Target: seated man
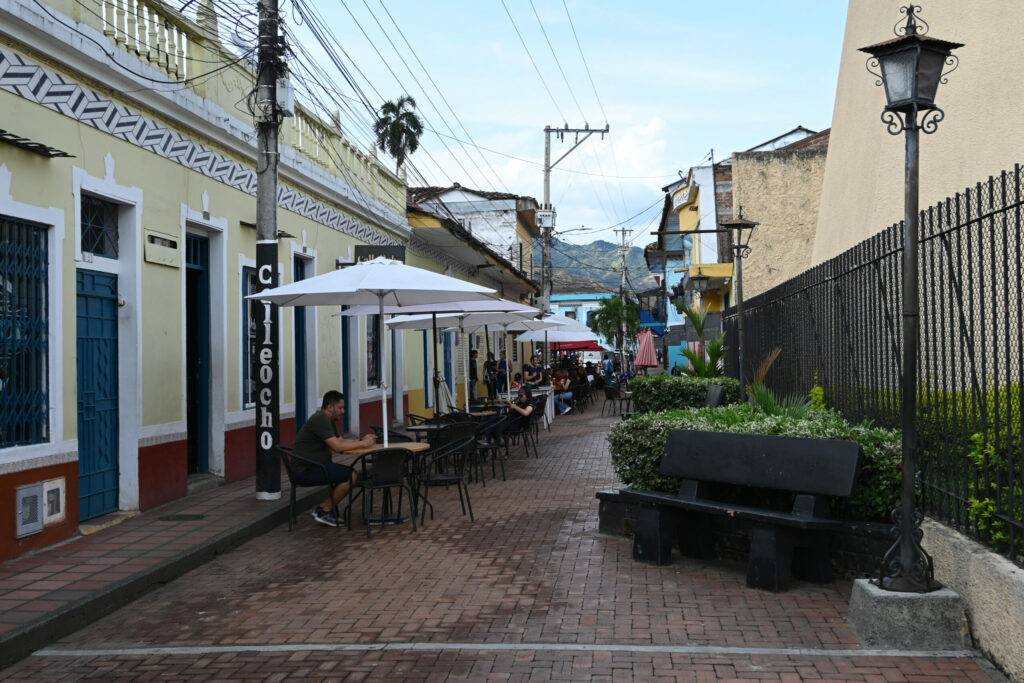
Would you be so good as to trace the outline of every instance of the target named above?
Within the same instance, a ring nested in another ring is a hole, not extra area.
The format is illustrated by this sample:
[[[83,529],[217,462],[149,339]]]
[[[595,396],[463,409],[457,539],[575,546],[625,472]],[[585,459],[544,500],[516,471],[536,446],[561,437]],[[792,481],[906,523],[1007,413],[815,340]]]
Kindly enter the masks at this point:
[[[337,505],[347,495],[351,485],[356,482],[356,474],[350,466],[332,462],[333,454],[371,446],[376,443],[376,437],[373,433],[364,435],[360,440],[341,438],[335,422],[344,416],[344,399],[340,392],[332,390],[325,393],[321,409],[308,418],[296,436],[292,451],[296,455],[325,465],[330,481],[341,483],[334,487],[333,495],[313,509],[313,517],[320,523],[331,526],[340,526],[344,523],[336,514]],[[293,464],[295,482],[301,486],[328,485],[324,470],[296,459]]]

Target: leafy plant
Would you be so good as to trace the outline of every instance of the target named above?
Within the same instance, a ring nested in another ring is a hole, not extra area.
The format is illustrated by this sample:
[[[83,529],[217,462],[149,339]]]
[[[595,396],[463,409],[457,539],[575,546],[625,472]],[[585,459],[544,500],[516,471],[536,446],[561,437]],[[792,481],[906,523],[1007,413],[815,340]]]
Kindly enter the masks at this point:
[[[1024,553],[1024,539],[1020,539],[1020,532],[1011,535],[1011,525],[1007,519],[1024,520],[1024,481],[1014,475],[1009,461],[1011,452],[1019,459],[1020,447],[1020,435],[1017,426],[999,430],[998,434],[974,433],[971,437],[972,448],[968,454],[971,466],[971,475],[969,483],[968,517],[991,549],[1008,554],[1012,557]]]
[[[722,385],[725,389],[724,403],[734,403],[739,401],[739,382],[733,378],[727,377],[707,378],[663,375],[635,376],[630,383],[630,390],[632,394],[632,401],[635,411],[644,413],[703,406],[705,402],[709,385],[713,384]]]
[[[704,335],[708,310],[695,308],[677,302],[677,306],[684,314],[690,322],[699,340],[698,349],[683,349],[682,353],[688,361],[688,366],[681,368],[681,372],[688,376],[709,378],[722,376],[724,369],[724,355],[726,348],[724,344],[724,334],[721,334],[704,344]]]
[[[899,498],[901,476],[900,469],[900,432],[872,427],[866,423],[852,424],[834,412],[809,410],[806,416],[799,418],[782,415],[769,415],[753,404],[735,404],[713,408],[695,408],[640,415],[616,424],[608,434],[614,469],[624,484],[643,489],[672,493],[678,490],[678,480],[660,475],[659,466],[669,432],[674,429],[682,429],[850,440],[860,443],[864,453],[857,489],[851,498],[835,503],[833,513],[842,518],[888,522],[890,512]]]
[[[782,415],[798,419],[804,419],[812,409],[811,399],[795,395],[790,395],[779,398],[770,388],[759,382],[748,386],[748,394],[758,407],[768,415]]]

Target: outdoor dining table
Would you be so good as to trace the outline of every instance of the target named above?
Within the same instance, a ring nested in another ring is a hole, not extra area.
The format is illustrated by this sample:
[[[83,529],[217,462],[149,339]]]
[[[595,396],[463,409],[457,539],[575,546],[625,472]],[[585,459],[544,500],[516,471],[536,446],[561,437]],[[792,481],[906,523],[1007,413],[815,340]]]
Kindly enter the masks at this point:
[[[404,427],[404,431],[414,434],[418,440],[422,434],[429,438],[434,434],[440,431],[452,423],[422,423]],[[430,447],[428,443],[423,442],[423,445]],[[418,441],[415,443],[421,443]]]

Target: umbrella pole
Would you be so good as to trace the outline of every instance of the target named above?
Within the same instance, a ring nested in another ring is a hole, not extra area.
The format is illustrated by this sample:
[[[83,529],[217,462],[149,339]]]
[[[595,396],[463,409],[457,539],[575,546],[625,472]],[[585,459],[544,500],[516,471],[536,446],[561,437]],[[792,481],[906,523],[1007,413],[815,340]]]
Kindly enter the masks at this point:
[[[439,371],[437,350],[438,340],[437,335],[436,312],[431,314],[432,318],[433,364],[432,380],[434,392],[434,415],[438,415],[440,377]]]
[[[491,354],[488,326],[484,324],[485,348],[486,352],[484,369],[485,383],[487,385],[488,395],[488,399],[492,401],[497,397],[489,395],[492,393],[492,384],[487,379],[487,371],[486,358]]]
[[[460,334],[463,347],[463,356],[464,362],[463,366],[464,378],[464,389],[465,409],[467,413],[470,411],[469,388],[469,370],[468,366],[469,358],[468,341],[461,325],[461,318],[460,320]]]
[[[388,449],[389,443],[389,428],[387,408],[387,369],[388,363],[385,362],[386,355],[385,351],[386,347],[384,335],[384,314],[383,295],[378,295],[379,306],[378,329],[380,353],[385,357],[380,359],[382,369],[381,388],[382,426],[384,437],[384,447]]]
[[[508,347],[507,324],[503,329],[503,344],[505,349],[506,361],[506,390],[510,395],[511,391],[510,386],[512,370],[511,363],[509,359]]]

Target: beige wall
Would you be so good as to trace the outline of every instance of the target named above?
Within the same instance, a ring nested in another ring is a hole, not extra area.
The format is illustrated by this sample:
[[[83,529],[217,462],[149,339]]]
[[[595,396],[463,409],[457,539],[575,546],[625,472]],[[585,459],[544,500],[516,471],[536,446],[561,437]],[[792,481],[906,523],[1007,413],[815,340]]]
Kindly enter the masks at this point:
[[[803,149],[791,151],[737,153],[733,155],[733,213],[737,216],[742,205],[744,218],[758,222],[750,242],[751,252],[743,264],[744,298],[753,297],[807,270],[811,265],[811,253],[815,238],[822,184],[825,170],[826,149]]]
[[[935,134],[921,136],[920,206],[924,208],[1024,159],[1024,138],[1019,131],[1024,107],[1024,60],[1020,59],[1019,28],[1024,25],[1024,2],[964,2],[960,0],[928,0],[921,15],[930,25],[929,35],[966,44],[956,52],[962,63],[938,91],[937,102],[947,114]],[[903,0],[850,0],[829,149],[812,261],[818,264],[903,218],[904,139],[889,135],[880,119],[884,102],[884,93],[864,67],[867,55],[856,49],[891,38]]]

